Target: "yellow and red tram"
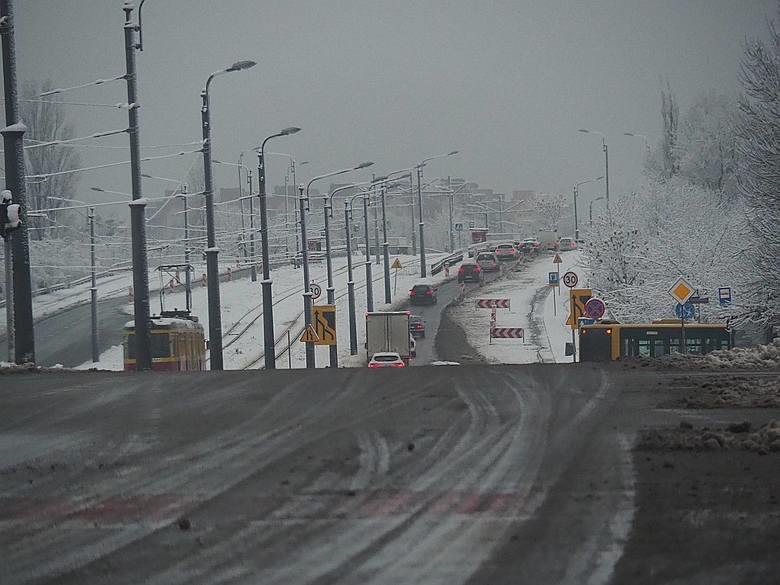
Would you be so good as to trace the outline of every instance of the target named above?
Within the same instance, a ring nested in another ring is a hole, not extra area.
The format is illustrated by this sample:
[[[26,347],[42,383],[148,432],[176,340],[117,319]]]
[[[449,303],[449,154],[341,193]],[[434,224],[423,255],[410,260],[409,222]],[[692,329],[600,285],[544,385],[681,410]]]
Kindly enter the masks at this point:
[[[163,311],[160,316],[151,316],[150,327],[152,367],[153,371],[191,371],[204,370],[206,347],[204,329],[195,317],[184,311]],[[135,338],[134,321],[126,323],[124,330],[124,371],[136,371]]]

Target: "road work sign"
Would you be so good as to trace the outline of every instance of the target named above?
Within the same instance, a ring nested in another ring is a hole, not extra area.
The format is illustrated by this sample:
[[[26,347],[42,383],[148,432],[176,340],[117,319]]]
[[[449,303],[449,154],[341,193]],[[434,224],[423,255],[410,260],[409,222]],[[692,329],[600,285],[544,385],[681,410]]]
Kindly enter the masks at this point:
[[[319,340],[313,342],[316,345],[336,345],[336,309],[335,305],[316,305],[312,307],[312,315],[313,327]]]
[[[396,269],[401,269],[402,267],[402,265],[399,259],[397,258],[396,258],[391,266],[391,268]]]
[[[311,325],[308,324],[300,338],[300,341],[306,343],[311,342],[315,342],[319,339],[314,329]]]
[[[476,308],[503,308],[510,309],[510,299],[476,299],[475,304]]]
[[[586,303],[592,296],[592,289],[570,289],[570,313],[565,325],[569,325],[573,329],[577,329],[580,316],[581,317],[588,317],[585,307]]]

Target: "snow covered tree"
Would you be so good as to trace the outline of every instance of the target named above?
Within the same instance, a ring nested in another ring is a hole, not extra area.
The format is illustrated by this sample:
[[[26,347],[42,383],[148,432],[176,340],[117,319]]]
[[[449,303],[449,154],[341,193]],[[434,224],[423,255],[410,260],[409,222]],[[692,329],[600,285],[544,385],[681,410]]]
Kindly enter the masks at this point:
[[[679,166],[679,173],[694,183],[730,198],[737,194],[735,171],[736,171],[735,146],[737,111],[737,98],[711,92],[699,97],[687,113],[681,124],[675,149]]]
[[[540,229],[551,230],[558,231],[559,224],[567,199],[561,194],[541,194],[536,197],[535,204],[536,212],[540,222]]]
[[[754,291],[764,297],[756,305],[753,320],[764,325],[777,325],[780,321],[780,286],[775,278],[766,278],[778,274],[780,266],[780,35],[774,23],[770,23],[770,39],[766,44],[760,40],[747,42],[741,68],[741,81],[745,92],[740,102],[740,116],[737,142],[739,187],[749,206],[749,220],[750,230],[755,239],[754,245],[749,251],[755,271],[753,283]]]
[[[75,134],[73,125],[67,121],[63,105],[50,98],[40,98],[39,94],[53,88],[52,81],[42,83],[31,81],[24,84],[20,104],[20,117],[28,127],[24,137],[25,145],[26,170],[28,175],[38,175],[74,169],[80,167],[80,157],[71,146],[55,145],[28,148],[40,143],[73,138]],[[30,209],[56,208],[66,206],[67,202],[62,200],[74,197],[77,179],[75,174],[66,174],[46,178],[45,180],[31,179],[27,186],[27,199]],[[30,239],[39,240],[62,232],[56,225],[67,223],[62,215],[56,216],[51,212],[48,218],[38,217],[30,217]]]
[[[677,147],[678,143],[679,108],[667,80],[667,91],[661,90],[661,97],[662,139],[658,148],[651,158],[649,166],[654,175],[670,178],[676,175],[679,171],[679,164]]]
[[[606,302],[612,316],[623,322],[646,322],[653,319],[674,316],[674,302],[667,293],[668,288],[678,276],[682,276],[698,288],[701,296],[716,296],[718,287],[729,285],[740,291],[735,303],[726,313],[713,304],[705,307],[703,320],[722,320],[729,316],[744,314],[755,301],[740,279],[744,257],[741,238],[744,215],[739,202],[722,201],[709,190],[679,177],[671,180],[658,179],[624,198],[607,213],[601,216],[589,235],[585,252],[589,262],[590,284]]]

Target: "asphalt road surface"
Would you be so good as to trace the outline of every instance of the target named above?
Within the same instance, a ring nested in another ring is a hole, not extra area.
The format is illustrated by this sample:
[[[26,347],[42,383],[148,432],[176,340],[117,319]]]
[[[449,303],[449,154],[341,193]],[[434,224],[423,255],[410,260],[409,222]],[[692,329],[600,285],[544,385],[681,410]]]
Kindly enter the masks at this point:
[[[91,348],[91,306],[86,302],[42,319],[35,323],[35,344],[36,364],[43,366],[52,366],[58,364],[68,367],[78,366],[92,359]],[[125,313],[121,309],[129,303],[125,297],[108,299],[98,303],[98,336],[100,353],[122,342],[122,328],[126,322],[132,320],[132,316]],[[0,359],[5,360],[8,355],[6,338],[0,341]]]
[[[26,583],[141,583],[386,584],[607,583],[631,523],[633,497],[630,444],[637,425],[643,399],[640,378],[627,383],[625,371],[591,366],[473,366],[370,370],[363,368],[337,370],[163,374],[73,372],[1,375],[0,398],[4,413],[0,430],[0,582],[6,585]]]
[[[435,342],[437,334],[442,324],[442,313],[448,304],[460,295],[460,285],[455,278],[439,283],[437,293],[437,305],[416,305],[407,307],[412,314],[422,316],[426,322],[426,338],[417,338],[416,343],[417,356],[413,361],[413,366],[424,365],[444,359],[439,354]],[[501,272],[486,273],[485,282],[490,282],[501,276]],[[464,283],[467,291],[480,288],[478,283]],[[513,267],[515,263],[506,263],[505,270]],[[456,265],[453,270],[457,269]]]

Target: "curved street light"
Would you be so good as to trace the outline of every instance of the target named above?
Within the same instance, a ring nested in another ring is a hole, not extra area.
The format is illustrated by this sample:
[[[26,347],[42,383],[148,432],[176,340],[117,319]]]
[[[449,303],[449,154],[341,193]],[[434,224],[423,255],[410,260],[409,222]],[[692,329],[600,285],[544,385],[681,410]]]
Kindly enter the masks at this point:
[[[306,231],[305,212],[308,207],[310,187],[315,181],[370,167],[374,162],[363,162],[353,167],[330,172],[312,178],[308,183],[305,189],[305,197],[303,187],[299,187],[299,205],[301,229],[301,244],[303,268],[304,293],[303,291],[305,322],[308,329],[312,322],[312,300],[309,285],[308,244]],[[331,306],[335,301],[335,289],[333,285],[332,270],[332,265],[330,253],[329,215],[326,197],[325,206],[325,222],[324,226],[326,245],[327,293],[327,301]],[[316,368],[313,342],[306,342],[306,368]],[[338,367],[337,344],[332,344],[329,353],[331,367]]]
[[[258,170],[261,238],[261,244],[263,279],[261,283],[262,287],[263,307],[264,341],[264,357],[266,369],[275,369],[275,340],[273,314],[272,281],[270,277],[270,267],[266,188],[264,157],[265,144],[273,138],[295,134],[302,130],[298,127],[287,127],[263,140],[258,150]]]
[[[609,209],[609,175],[608,152],[608,146],[606,142],[606,135],[600,131],[596,131],[587,129],[578,129],[578,132],[585,133],[589,133],[599,135],[602,137],[602,148],[604,153],[605,159],[605,172],[604,176],[605,180],[605,196],[607,209]]]
[[[218,265],[218,254],[219,250],[216,245],[215,233],[211,145],[210,105],[209,92],[210,85],[214,78],[223,74],[248,69],[255,66],[256,62],[248,60],[234,62],[230,67],[210,74],[201,93],[202,103],[202,124],[204,171],[204,191],[206,215],[207,246],[205,251],[207,263],[207,286],[208,302],[210,370],[223,370],[222,333]]]
[[[593,225],[592,209],[593,205],[596,201],[603,200],[606,198],[604,196],[600,196],[590,201],[589,208],[589,222],[591,229]]]
[[[575,237],[575,241],[579,239],[578,216],[577,199],[579,186],[585,184],[598,181],[604,178],[603,176],[599,176],[599,177],[576,182],[573,188],[574,210]]]
[[[643,139],[645,145],[645,149],[648,154],[650,151],[649,140],[647,136],[643,134],[630,132],[624,132],[623,134],[627,136],[635,137]]]
[[[424,230],[421,183],[423,174],[423,168],[428,161],[455,155],[459,153],[457,149],[448,153],[426,158],[416,165],[418,184],[418,202],[419,226],[420,259],[421,269],[421,277],[425,278],[427,274],[425,254]]]

